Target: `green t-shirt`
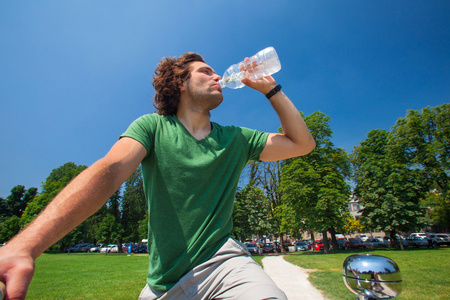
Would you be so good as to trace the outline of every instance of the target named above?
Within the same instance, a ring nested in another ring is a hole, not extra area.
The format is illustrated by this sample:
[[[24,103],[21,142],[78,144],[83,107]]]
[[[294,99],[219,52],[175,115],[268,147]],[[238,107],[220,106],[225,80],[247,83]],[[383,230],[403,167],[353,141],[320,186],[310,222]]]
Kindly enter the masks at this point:
[[[155,114],[147,114],[135,120],[121,137],[130,137],[140,142],[147,150],[147,155],[142,162],[144,190],[149,206],[149,234],[148,238],[149,254],[149,269],[147,282],[153,289],[165,291],[169,289],[185,274],[198,265],[209,259],[225,242],[231,236],[233,203],[241,172],[249,160],[257,160],[265,145],[268,134],[245,128],[230,126],[222,126],[212,122],[212,132],[202,140],[196,140],[175,116],[166,117]]]

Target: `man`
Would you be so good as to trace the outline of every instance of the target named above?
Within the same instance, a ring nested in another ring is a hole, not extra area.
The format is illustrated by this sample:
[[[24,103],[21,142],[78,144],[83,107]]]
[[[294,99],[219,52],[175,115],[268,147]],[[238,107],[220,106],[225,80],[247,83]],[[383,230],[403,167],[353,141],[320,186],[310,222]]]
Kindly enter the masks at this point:
[[[427,248],[434,248],[433,245],[432,236],[431,238],[431,234],[428,230],[425,232],[427,243]]]
[[[298,111],[271,76],[254,81],[244,78],[242,83],[266,95],[281,120],[283,133],[264,133],[249,129],[230,126],[224,127],[210,121],[210,112],[223,101],[222,90],[218,82],[220,78],[199,54],[186,53],[177,59],[165,57],[156,68],[153,85],[156,91],[155,104],[158,114],[145,115],[133,122],[128,129],[105,156],[83,172],[66,187],[27,228],[0,249],[0,280],[6,281],[7,295],[12,298],[24,298],[34,271],[34,261],[40,254],[100,208],[142,162],[145,194],[149,203],[149,270],[147,283],[139,299],[286,299],[284,295],[252,259],[242,245],[231,238],[231,217],[234,197],[241,172],[248,160],[280,160],[307,154],[315,147],[315,143]]]

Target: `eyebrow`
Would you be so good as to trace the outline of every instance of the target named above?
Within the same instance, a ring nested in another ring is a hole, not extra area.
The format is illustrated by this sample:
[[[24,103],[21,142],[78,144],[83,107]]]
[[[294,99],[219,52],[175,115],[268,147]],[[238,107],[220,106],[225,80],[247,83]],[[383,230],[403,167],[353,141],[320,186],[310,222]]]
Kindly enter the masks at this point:
[[[204,69],[212,71],[214,74],[218,74],[214,71],[215,70],[208,66],[203,66],[201,67],[197,70],[201,70],[199,71],[204,70],[206,70]]]

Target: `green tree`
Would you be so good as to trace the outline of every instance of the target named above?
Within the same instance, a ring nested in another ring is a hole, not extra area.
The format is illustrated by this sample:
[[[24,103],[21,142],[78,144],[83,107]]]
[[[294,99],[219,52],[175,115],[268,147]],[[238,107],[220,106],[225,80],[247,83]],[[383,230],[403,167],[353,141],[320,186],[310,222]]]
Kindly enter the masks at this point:
[[[350,194],[350,186],[346,181],[350,175],[350,164],[347,154],[343,149],[335,147],[331,140],[332,132],[329,125],[330,117],[320,112],[315,112],[304,119],[316,143],[316,148],[308,155],[287,160],[282,169],[280,186],[282,194],[282,205],[279,212],[285,219],[284,226],[289,226],[291,230],[310,230],[322,232],[324,237],[324,252],[328,253],[330,247],[326,233],[330,231],[333,241],[334,247],[338,247],[335,236],[336,229],[341,230],[345,224],[347,207]]]
[[[28,203],[33,200],[37,193],[37,188],[33,187],[27,190],[24,185],[17,185],[11,189],[10,195],[6,199],[0,198],[0,222],[2,218],[7,218],[13,216],[21,217]]]
[[[144,219],[140,220],[139,223],[138,230],[139,242],[143,240],[141,239],[147,239],[148,237],[148,229],[149,219],[149,215],[150,214],[146,213]]]
[[[124,231],[124,240],[127,242],[135,242],[140,241],[139,222],[144,219],[146,214],[148,214],[148,207],[143,188],[143,181],[141,171],[141,166],[126,180],[125,185],[125,190],[122,202],[122,223]]]
[[[31,222],[58,193],[74,178],[85,169],[88,167],[83,165],[78,166],[72,162],[68,162],[62,166],[53,170],[42,185],[42,192],[40,193],[29,202],[21,217],[21,222],[22,226],[23,226]]]
[[[437,232],[450,232],[450,198],[436,192],[437,191],[433,191],[428,193],[423,202],[423,206],[427,207],[429,209],[428,213],[431,223],[437,228]]]
[[[1,223],[0,230],[0,244],[2,244],[8,241],[21,230],[20,223],[20,219],[18,216],[14,215],[5,220],[5,221]]]
[[[114,243],[120,240],[122,236],[123,232],[122,226],[114,216],[108,213],[98,225],[97,235],[97,239],[99,243],[109,244],[114,242]],[[118,249],[121,249],[120,244]]]
[[[269,202],[262,189],[250,184],[249,184],[237,192],[234,206],[233,217],[233,234],[242,241],[253,235],[267,234],[271,228],[269,220],[270,219],[269,210]]]
[[[429,199],[425,204],[429,206],[431,220],[437,225],[443,226],[448,228],[450,222],[448,216],[449,212],[450,192],[450,179],[449,181],[450,167],[450,104],[447,103],[442,105],[434,107],[426,107],[420,111],[410,110],[404,118],[399,118],[390,133],[389,140],[391,151],[395,151],[399,161],[405,164],[407,168],[415,171],[415,176],[420,176],[421,180],[420,185],[415,186],[426,192],[431,193]]]
[[[421,180],[417,169],[410,169],[398,155],[398,151],[393,151],[389,141],[389,132],[382,130],[371,130],[366,138],[352,153],[352,161],[354,169],[354,178],[356,185],[354,192],[357,199],[364,207],[361,219],[362,223],[368,227],[389,232],[395,247],[395,234],[402,231],[406,231],[420,228],[425,225],[425,211],[419,203],[424,194],[421,188]],[[400,243],[400,247],[404,246]]]

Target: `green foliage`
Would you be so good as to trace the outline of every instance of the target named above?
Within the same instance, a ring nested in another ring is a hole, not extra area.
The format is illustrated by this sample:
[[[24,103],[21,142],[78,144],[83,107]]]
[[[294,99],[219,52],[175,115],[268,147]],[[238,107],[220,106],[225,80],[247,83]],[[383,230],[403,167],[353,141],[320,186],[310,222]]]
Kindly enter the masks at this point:
[[[445,232],[450,232],[450,197],[445,197],[444,195],[433,192],[429,192],[425,198],[422,203],[423,206],[429,208],[428,214],[430,219],[431,223],[432,224],[441,228]]]
[[[419,169],[425,183],[430,190],[435,189],[442,194],[448,196],[450,185],[449,179],[450,163],[450,104],[444,104],[436,107],[428,107],[420,111],[409,110],[405,118],[400,118],[392,129],[389,142],[398,153],[404,160],[403,162],[410,168],[414,168]]]
[[[14,215],[5,220],[5,221],[1,223],[0,230],[0,244],[2,244],[8,241],[9,240],[21,230],[20,223],[20,219],[18,216]]]
[[[141,241],[143,239],[147,239],[148,237],[148,230],[149,218],[149,214],[147,213],[145,213],[145,217],[143,219],[139,221],[138,226],[138,233],[139,241]]]
[[[280,180],[281,174],[282,162],[278,161],[273,161],[271,162],[263,162],[259,164],[257,170],[254,171],[258,174],[254,179],[255,185],[262,187],[269,202],[269,208],[268,213],[270,217],[270,223],[271,227],[270,234],[275,235],[282,237],[286,229],[282,227],[283,221],[283,216],[279,214],[280,208],[282,204],[282,195],[280,187]]]
[[[21,217],[21,222],[22,226],[24,226],[32,221],[57,194],[74,178],[85,169],[88,167],[83,165],[78,166],[72,162],[68,162],[62,166],[52,171],[45,181],[42,186],[42,192],[29,202]]]
[[[73,244],[84,242],[95,244],[99,243],[120,242],[124,237],[130,241],[139,241],[147,235],[148,220],[147,203],[144,196],[141,171],[140,167],[127,181],[125,185],[127,189],[122,201],[120,189],[113,194],[104,206],[100,208],[97,212],[74,229],[59,241],[60,249],[64,251]],[[10,196],[5,199],[0,198],[0,239],[3,243],[19,232],[21,228],[32,221],[45,207],[67,184],[87,167],[69,162],[60,167],[53,170],[42,185],[42,191],[39,195],[36,188],[25,189],[25,187],[20,185],[13,188]]]
[[[245,240],[247,237],[251,237],[253,235],[260,235],[269,233],[271,227],[270,223],[269,206],[269,202],[262,189],[249,184],[241,190],[237,192],[233,214],[233,222],[234,226],[233,230],[233,234],[241,240]]]
[[[433,224],[449,229],[450,179],[449,181],[450,167],[450,104],[447,103],[442,105],[434,107],[426,107],[420,111],[410,110],[404,118],[400,118],[392,129],[389,140],[392,150],[398,155],[401,162],[405,164],[408,169],[415,170],[414,176],[422,181],[415,187],[433,195],[423,202],[430,208],[430,217]]]
[[[114,243],[121,239],[123,232],[122,225],[118,222],[114,216],[108,213],[98,225],[97,235],[97,239],[99,243],[109,244],[114,242]]]
[[[389,132],[382,130],[373,130],[368,134],[368,138],[357,147],[352,154],[352,160],[355,171],[354,181],[356,182],[355,195],[360,203],[365,206],[362,216],[362,223],[368,227],[379,230],[395,232],[412,230],[421,227],[425,225],[425,211],[420,204],[420,200],[423,196],[420,177],[417,176],[418,170],[408,168],[398,156],[397,151],[392,151],[389,142]]]
[[[356,147],[352,155],[352,160],[355,171],[355,181],[357,185],[355,191],[359,201],[365,206],[363,217],[365,224],[374,228],[389,231],[406,231],[421,228],[427,224],[425,207],[429,209],[429,221],[445,228],[449,227],[450,182],[448,176],[450,171],[449,167],[450,157],[450,104],[444,104],[439,106],[425,108],[421,111],[409,110],[405,118],[399,118],[390,131],[376,130],[369,132],[367,139]]]
[[[33,187],[27,190],[25,188],[23,185],[17,185],[11,189],[11,193],[6,199],[0,198],[0,220],[8,218],[14,216],[21,217],[28,203],[33,200],[37,193],[37,188]]]
[[[285,162],[282,170],[280,186],[283,204],[277,213],[284,218],[283,226],[291,232],[310,230],[321,232],[333,228],[344,228],[348,200],[350,193],[350,187],[346,180],[350,174],[350,164],[346,153],[343,149],[335,148],[331,140],[332,131],[329,126],[330,118],[321,112],[316,112],[304,119],[316,142],[316,148],[308,155],[291,159]]]
[[[132,242],[138,242],[141,240],[142,230],[142,223],[140,230],[140,221],[143,220],[148,212],[148,205],[144,193],[141,166],[126,180],[125,185],[125,190],[122,203],[122,217],[121,222],[124,229],[124,240]]]

